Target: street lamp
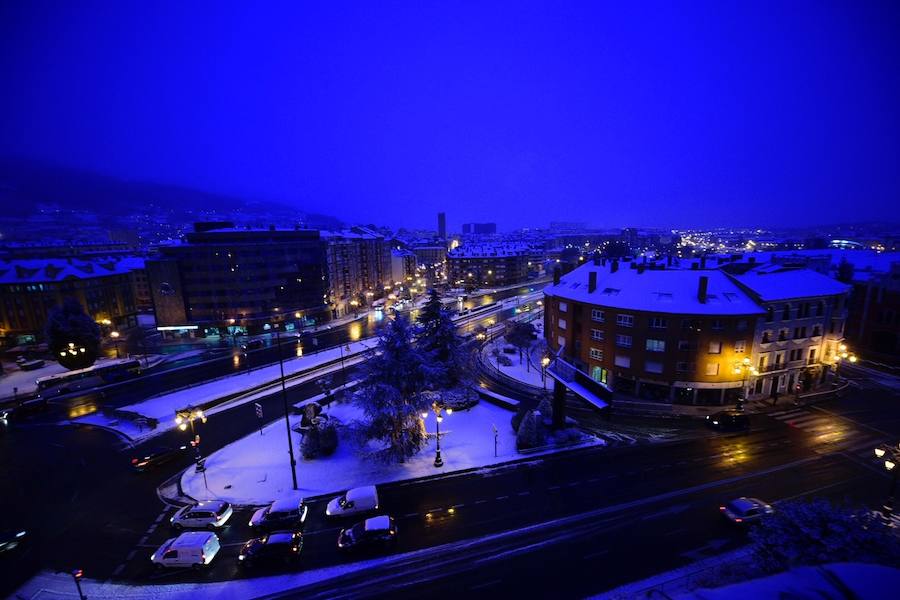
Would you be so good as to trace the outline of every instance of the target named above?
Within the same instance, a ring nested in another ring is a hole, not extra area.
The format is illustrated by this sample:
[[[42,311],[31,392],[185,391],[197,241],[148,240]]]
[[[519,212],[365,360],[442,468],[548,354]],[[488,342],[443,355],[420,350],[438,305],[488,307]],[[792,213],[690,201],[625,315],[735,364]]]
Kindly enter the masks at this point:
[[[359,302],[355,299],[350,301],[350,304],[353,308],[354,313],[354,317],[358,317],[358,310]]]
[[[434,462],[434,466],[438,468],[443,466],[443,461],[441,456],[440,441],[441,434],[440,431],[440,424],[443,420],[442,412],[446,412],[448,416],[453,414],[452,408],[445,407],[436,401],[432,403],[431,408],[435,415],[436,421],[436,454]],[[423,411],[420,415],[424,422],[428,416],[428,411]]]
[[[853,353],[849,351],[847,346],[843,343],[839,345],[835,358],[834,367],[835,379],[839,380],[838,370],[842,360],[846,360],[852,364],[857,362],[857,357]]]
[[[176,411],[175,423],[181,431],[186,431],[189,425],[194,439],[191,443],[195,450],[195,461],[199,470],[201,464],[200,441],[200,437],[196,432],[194,424],[195,419],[199,419],[202,423],[206,423],[207,418],[201,409],[190,406]]]
[[[119,345],[119,339],[120,335],[118,331],[113,331],[109,334],[114,341],[115,348],[116,352],[116,359],[120,358],[118,343]]]
[[[883,506],[886,519],[890,521],[894,508],[894,499],[896,491],[898,475],[900,469],[896,468],[900,460],[900,445],[896,447],[885,444],[874,449],[874,454],[877,459],[882,462],[883,467],[892,474],[888,497]]]
[[[292,475],[293,490],[298,490],[296,470],[296,462],[293,451],[293,444],[291,434],[286,386],[284,374],[283,359],[282,350],[280,342],[280,331],[279,324],[275,323],[275,328],[276,340],[280,370],[280,374],[284,412],[284,416],[286,428],[290,463]]]
[[[758,370],[752,366],[750,357],[744,357],[741,362],[734,364],[734,374],[742,376],[741,394],[737,401],[736,406],[739,410],[743,408],[742,404],[747,396],[746,384],[749,375],[754,377],[759,374]]]
[[[544,357],[541,359],[542,373],[542,381],[545,392],[547,388],[546,383],[546,368],[551,362],[549,357]]]

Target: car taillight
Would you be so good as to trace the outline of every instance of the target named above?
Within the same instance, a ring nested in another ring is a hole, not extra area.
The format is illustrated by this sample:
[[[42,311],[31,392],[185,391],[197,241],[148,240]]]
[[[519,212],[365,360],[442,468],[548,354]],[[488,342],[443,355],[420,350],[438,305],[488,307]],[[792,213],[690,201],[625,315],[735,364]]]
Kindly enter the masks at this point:
[[[721,511],[723,511],[727,508],[724,506],[720,506],[719,509]]]
[[[740,523],[744,520],[740,518],[736,518],[735,521],[736,523]]]
[[[205,557],[205,553],[201,553],[201,562],[205,563],[206,561]]]
[[[138,459],[137,458],[133,458],[131,462],[133,463],[131,464],[136,464],[138,463]]]

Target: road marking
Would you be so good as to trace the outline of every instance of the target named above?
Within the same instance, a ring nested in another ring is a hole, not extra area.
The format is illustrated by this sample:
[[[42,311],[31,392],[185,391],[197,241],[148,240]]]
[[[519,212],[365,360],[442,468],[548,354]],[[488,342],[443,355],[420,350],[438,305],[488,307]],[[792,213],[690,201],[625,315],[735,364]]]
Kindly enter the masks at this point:
[[[503,496],[499,496],[495,498],[495,500],[500,501],[505,500],[509,498],[510,497],[505,495]]]
[[[812,409],[835,417],[849,421],[859,426],[869,429],[887,437],[893,438],[893,435],[885,431],[872,426],[834,412],[815,406]]]
[[[145,535],[139,540],[138,545],[140,546],[145,545],[149,537],[148,535]]]
[[[598,551],[587,554],[582,557],[586,560],[599,557],[609,553],[609,549],[604,549]]]
[[[147,535],[151,535],[156,529],[158,525],[156,522],[149,527],[147,531],[146,530]]]
[[[827,489],[853,481],[861,478],[861,475],[860,475],[829,484],[811,490],[807,490],[789,497],[783,498],[772,503],[775,504],[792,500],[798,498],[823,491]]]
[[[403,514],[403,518],[410,518],[415,517],[419,515],[419,513],[415,512],[411,513],[408,513],[404,515]]]
[[[123,563],[118,565],[112,574],[113,577],[117,577],[124,571],[126,567],[126,563]]]
[[[161,513],[160,513],[155,520],[154,523],[160,523],[166,516],[166,511],[165,511]]]
[[[581,484],[583,482],[579,481],[572,481],[574,482],[570,482],[565,486],[568,487],[574,487]]]
[[[553,490],[551,491],[559,490],[561,486],[555,485],[548,487],[548,490]]]
[[[132,561],[135,556],[138,550],[134,549],[129,552],[129,553],[126,557],[126,562],[128,562]]]
[[[517,496],[525,496],[530,495],[530,491],[525,491],[517,493]]]
[[[464,507],[466,505],[463,503],[461,504],[457,504],[450,507],[450,508],[455,509]]]
[[[478,500],[473,503],[476,505],[487,503],[489,501],[482,499]]]
[[[787,421],[790,425],[798,427],[814,422],[824,422],[822,415],[811,415],[793,419]]]
[[[476,590],[481,589],[492,586],[502,583],[502,580],[498,579],[497,580],[493,580],[479,584],[475,585],[469,586],[469,590]]]
[[[594,477],[596,478],[591,478],[587,480],[587,483],[595,483],[600,481],[604,478]]]

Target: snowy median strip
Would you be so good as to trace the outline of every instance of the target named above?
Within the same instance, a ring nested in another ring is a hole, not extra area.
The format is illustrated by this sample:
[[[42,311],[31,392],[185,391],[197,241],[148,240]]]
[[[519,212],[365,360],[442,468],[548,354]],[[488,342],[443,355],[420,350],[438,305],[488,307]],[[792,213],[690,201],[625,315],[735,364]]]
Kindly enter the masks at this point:
[[[164,423],[174,423],[175,412],[188,406],[208,405],[222,398],[222,402],[204,411],[209,416],[270,394],[280,387],[280,365],[276,363],[251,371],[238,373],[205,383],[158,396],[139,403],[123,407],[118,410],[134,413]],[[284,361],[286,384],[288,388],[305,383],[311,379],[341,370],[341,348],[336,347],[311,355],[306,355]],[[160,426],[155,429],[139,427],[133,423],[95,413],[72,422],[111,428],[134,441],[144,440],[171,430],[170,426]],[[343,367],[356,364],[364,359],[365,354],[377,345],[377,338],[368,339],[351,343],[349,351],[344,350]]]

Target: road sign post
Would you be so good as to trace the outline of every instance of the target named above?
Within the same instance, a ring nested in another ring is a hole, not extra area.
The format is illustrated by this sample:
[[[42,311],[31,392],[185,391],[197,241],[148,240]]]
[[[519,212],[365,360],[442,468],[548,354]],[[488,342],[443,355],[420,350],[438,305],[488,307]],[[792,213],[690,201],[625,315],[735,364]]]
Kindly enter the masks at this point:
[[[260,435],[263,435],[263,408],[261,404],[257,402],[254,403],[255,408],[256,416],[259,421]]]

